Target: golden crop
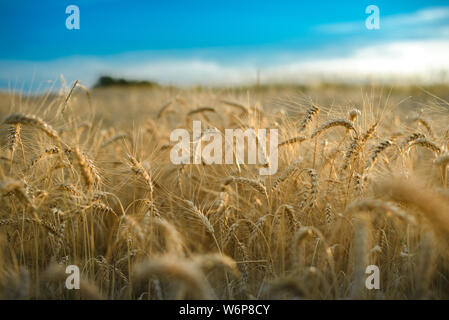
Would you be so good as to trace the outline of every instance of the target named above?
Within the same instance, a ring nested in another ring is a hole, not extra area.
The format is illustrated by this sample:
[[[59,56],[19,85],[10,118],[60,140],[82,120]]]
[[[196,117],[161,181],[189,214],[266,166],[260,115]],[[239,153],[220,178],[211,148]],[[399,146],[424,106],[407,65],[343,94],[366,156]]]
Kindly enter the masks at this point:
[[[385,93],[377,87],[368,93],[351,89],[315,88],[303,96],[288,88],[236,90],[113,88],[88,91],[68,90],[60,94],[35,97],[3,94],[0,99],[2,145],[0,163],[0,297],[12,299],[44,298],[69,299],[294,299],[338,299],[355,298],[378,299],[449,299],[449,196],[447,185],[449,104],[443,99],[421,93],[407,99],[404,92]],[[227,128],[277,128],[279,132],[279,169],[274,176],[258,176],[259,165],[237,164],[231,165],[171,164],[169,154],[171,149],[170,132],[177,127],[190,129],[194,119],[223,132]],[[67,290],[64,286],[66,265],[78,265],[82,275],[80,290]],[[365,269],[370,264],[380,268],[380,290],[365,289]]]

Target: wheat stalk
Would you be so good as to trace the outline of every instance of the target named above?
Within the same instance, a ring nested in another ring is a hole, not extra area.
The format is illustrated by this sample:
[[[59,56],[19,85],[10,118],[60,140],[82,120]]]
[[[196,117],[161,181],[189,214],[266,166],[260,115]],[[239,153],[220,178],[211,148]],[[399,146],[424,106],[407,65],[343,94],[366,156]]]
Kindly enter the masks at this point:
[[[320,110],[317,106],[313,106],[307,110],[306,113],[306,114],[303,120],[300,124],[298,128],[298,132],[301,132],[305,130],[310,122],[312,121],[313,117],[318,116],[320,111]]]
[[[417,146],[421,146],[426,148],[437,154],[439,154],[441,153],[441,149],[433,142],[429,140],[426,138],[418,138],[413,143],[412,142],[408,148],[408,152],[412,147]]]
[[[267,193],[265,185],[261,182],[256,180],[243,177],[240,177],[230,176],[224,181],[223,185],[226,186],[231,184],[232,183],[250,186],[260,193],[266,196],[267,196]]]
[[[160,277],[169,276],[173,277],[186,287],[191,295],[196,299],[209,299],[214,296],[214,295],[206,278],[197,265],[189,261],[171,256],[161,256],[161,257],[149,259],[136,265],[133,270],[134,280],[135,282],[146,279],[152,276],[156,276]]]
[[[148,172],[138,160],[133,156],[128,154],[128,158],[130,162],[131,166],[131,170],[141,177],[144,181],[148,188],[148,190],[150,194],[150,199],[152,199],[154,190],[154,187],[153,182],[149,173]]]
[[[70,153],[73,153],[76,159],[81,170],[82,175],[85,183],[88,189],[91,189],[93,186],[101,181],[101,179],[93,162],[88,158],[86,154],[82,153],[78,147],[70,149]]]
[[[444,187],[446,187],[447,183],[447,167],[449,163],[449,153],[444,153],[446,154],[441,155],[434,161],[435,165],[438,165],[441,169],[442,182]]]
[[[56,130],[54,130],[52,126],[47,123],[40,118],[34,115],[13,114],[7,117],[3,123],[13,125],[21,124],[21,125],[34,127],[42,131],[48,136],[57,140],[61,140]]]
[[[334,119],[336,120],[331,120],[325,123],[314,131],[311,136],[312,139],[317,136],[319,135],[328,129],[338,126],[342,126],[349,130],[350,130],[354,131],[357,135],[357,131],[351,121],[344,119]]]
[[[295,136],[297,137],[290,138],[286,140],[285,140],[278,144],[278,147],[289,145],[297,143],[300,143],[306,140],[306,137],[304,136]]]
[[[390,140],[385,140],[383,141],[375,147],[369,158],[368,163],[365,168],[367,170],[368,170],[373,167],[377,160],[379,155],[383,152],[389,147],[393,144]]]

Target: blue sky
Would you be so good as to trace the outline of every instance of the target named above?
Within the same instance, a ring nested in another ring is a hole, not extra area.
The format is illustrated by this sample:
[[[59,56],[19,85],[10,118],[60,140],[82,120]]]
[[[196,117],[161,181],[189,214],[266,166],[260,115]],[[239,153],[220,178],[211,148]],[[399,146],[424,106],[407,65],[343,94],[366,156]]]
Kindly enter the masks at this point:
[[[365,64],[378,64],[388,71],[396,59],[404,61],[396,71],[398,75],[407,74],[406,62],[428,57],[434,64],[411,66],[417,75],[432,68],[432,72],[447,68],[442,55],[449,52],[449,1],[275,1],[206,1],[188,0],[180,1],[50,0],[32,1],[18,0],[10,1],[0,0],[0,87],[16,86],[49,80],[56,80],[61,72],[70,82],[77,78],[89,85],[101,74],[153,79],[164,83],[183,84],[228,82],[234,84],[251,81],[258,69],[266,80],[301,80],[296,75],[302,72],[325,74],[339,73],[345,64],[348,72]],[[367,16],[364,9],[372,3],[380,8],[380,30],[367,30],[364,22]],[[75,3],[80,9],[80,30],[67,30],[65,7]],[[365,68],[367,73],[379,68]]]

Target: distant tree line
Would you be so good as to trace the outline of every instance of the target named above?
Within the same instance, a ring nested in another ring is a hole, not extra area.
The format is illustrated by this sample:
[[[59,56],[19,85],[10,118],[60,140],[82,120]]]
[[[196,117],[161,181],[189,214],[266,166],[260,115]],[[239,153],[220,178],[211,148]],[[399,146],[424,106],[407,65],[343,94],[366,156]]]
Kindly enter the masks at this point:
[[[135,80],[129,80],[121,78],[116,78],[109,76],[101,76],[97,81],[94,87],[99,88],[103,87],[118,86],[129,86],[150,87],[157,87],[159,86],[157,82],[144,80],[139,81]]]

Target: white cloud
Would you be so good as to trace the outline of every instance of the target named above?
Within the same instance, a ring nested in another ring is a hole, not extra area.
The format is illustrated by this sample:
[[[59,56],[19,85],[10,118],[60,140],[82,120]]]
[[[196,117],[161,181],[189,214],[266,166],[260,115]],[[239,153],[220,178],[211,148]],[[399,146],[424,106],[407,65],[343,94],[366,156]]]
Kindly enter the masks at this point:
[[[420,10],[410,14],[405,14],[393,15],[385,18],[385,22],[390,25],[420,24],[424,23],[435,22],[447,19],[449,19],[449,7],[435,7],[433,8],[428,8]]]
[[[103,59],[91,57],[74,57],[42,62],[0,61],[0,81],[10,80],[19,82],[30,79],[35,76],[35,85],[46,80],[56,80],[61,73],[69,81],[80,80],[91,86],[100,75],[105,74],[133,79],[145,79],[158,81],[163,84],[186,85],[234,85],[254,83],[256,79],[257,66],[249,61],[236,61],[226,64],[210,59],[178,58],[156,58],[152,55],[130,53],[108,57]],[[382,81],[397,79],[419,81],[438,81],[441,71],[449,72],[449,42],[445,40],[416,40],[414,41],[400,41],[366,46],[354,49],[346,56],[323,57],[317,52],[314,59],[292,54],[287,59],[281,59],[277,56],[265,57],[266,61],[277,61],[260,69],[262,82],[305,82],[314,79],[336,79],[346,81],[351,81],[376,78]],[[288,56],[285,52],[279,52],[280,57]]]
[[[418,77],[424,81],[431,81],[436,74],[444,70],[449,71],[449,42],[437,40],[417,41],[407,41],[387,43],[368,46],[357,49],[347,56],[324,59],[319,58],[306,61],[302,61],[272,68],[270,72],[273,76],[277,74],[278,78],[288,76],[293,77],[301,72],[333,75],[348,79],[372,76],[387,80],[388,78],[397,77],[405,78]]]

